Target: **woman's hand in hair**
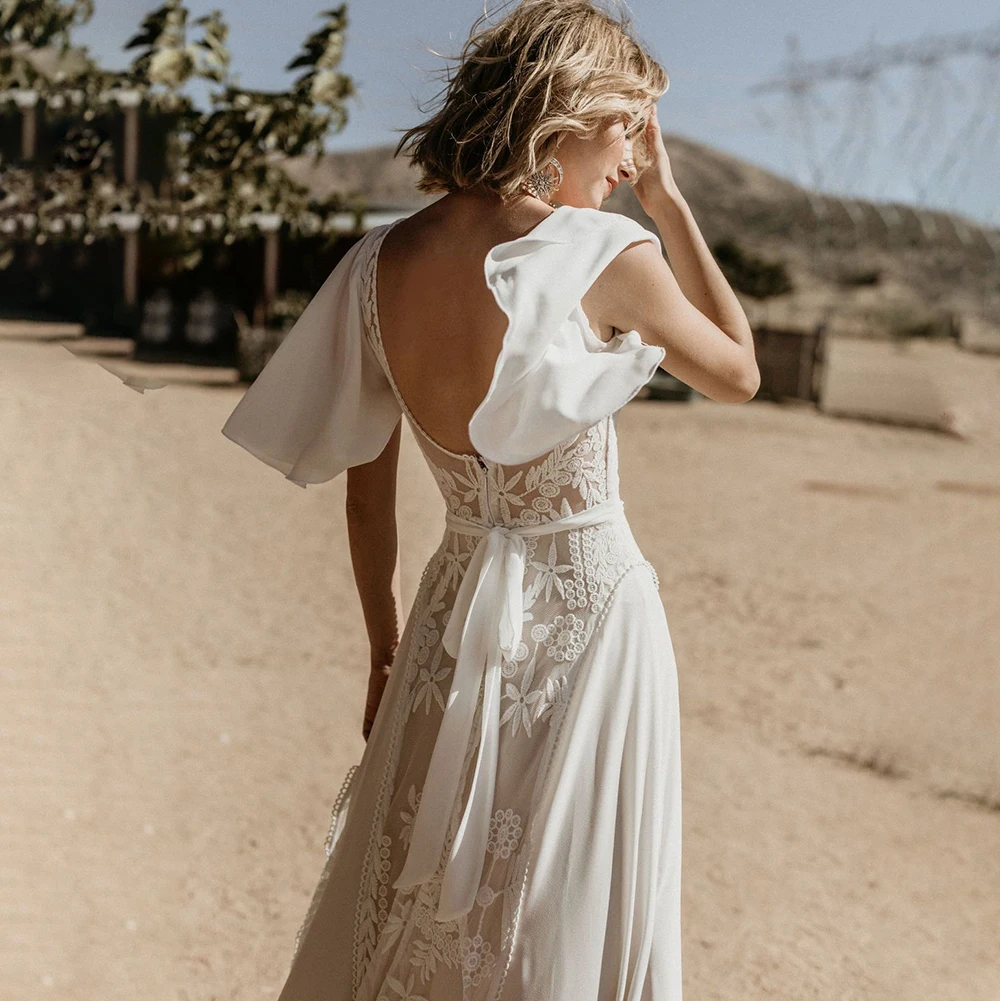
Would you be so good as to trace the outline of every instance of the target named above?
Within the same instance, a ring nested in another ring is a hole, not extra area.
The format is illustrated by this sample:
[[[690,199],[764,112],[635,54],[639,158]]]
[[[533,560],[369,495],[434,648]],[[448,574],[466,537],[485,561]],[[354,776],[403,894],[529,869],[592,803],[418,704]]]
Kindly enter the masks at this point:
[[[649,164],[638,178],[630,181],[636,197],[646,214],[652,216],[666,200],[672,201],[679,197],[680,193],[673,175],[669,158],[664,143],[655,103],[652,106],[642,137],[649,155]]]

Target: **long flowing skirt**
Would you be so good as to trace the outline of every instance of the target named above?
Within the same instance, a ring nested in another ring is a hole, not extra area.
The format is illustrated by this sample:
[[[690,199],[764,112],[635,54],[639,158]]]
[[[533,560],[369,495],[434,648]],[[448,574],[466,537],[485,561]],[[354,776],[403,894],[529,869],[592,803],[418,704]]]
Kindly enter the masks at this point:
[[[536,623],[537,639],[568,642],[562,670],[537,677],[535,658],[525,656],[504,679],[506,693],[493,819],[480,889],[471,912],[442,923],[435,918],[443,862],[434,880],[407,890],[392,888],[404,861],[421,787],[448,691],[449,660],[440,643],[454,589],[442,586],[444,563],[436,555],[428,563],[406,622],[383,699],[361,761],[349,772],[333,810],[324,867],[295,945],[291,967],[278,1001],[677,1001],[681,999],[680,887],[681,857],[681,774],[677,675],[672,642],[653,567],[642,561],[621,573],[580,643],[571,612],[557,616],[558,632]],[[465,784],[449,830],[453,835],[468,788]],[[464,766],[468,776],[477,743],[472,739]]]

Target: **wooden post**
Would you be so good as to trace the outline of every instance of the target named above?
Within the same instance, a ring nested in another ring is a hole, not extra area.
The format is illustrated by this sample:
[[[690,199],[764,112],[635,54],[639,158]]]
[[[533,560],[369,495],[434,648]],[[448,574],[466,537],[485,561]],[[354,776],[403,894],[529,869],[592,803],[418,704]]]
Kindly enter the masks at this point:
[[[130,307],[134,307],[138,301],[139,232],[142,220],[138,213],[119,213],[116,218],[116,223],[119,229],[124,235],[123,294],[125,304]]]
[[[124,112],[123,180],[126,185],[131,186],[137,183],[139,147],[139,121],[138,110],[141,103],[142,96],[140,91],[136,89],[124,89],[115,92],[115,99]]]
[[[124,163],[124,182],[128,185],[133,185],[137,182],[138,154],[138,110],[135,106],[125,107]]]
[[[265,315],[269,312],[272,303],[277,294],[279,274],[279,237],[282,218],[278,213],[262,213],[257,215],[256,222],[259,229],[265,236],[264,249],[263,298]]]
[[[270,231],[265,234],[265,259],[264,292],[265,303],[269,309],[277,293],[278,277],[279,244],[277,231]]]
[[[21,111],[22,117],[21,142],[21,153],[23,160],[30,161],[35,158],[37,147],[37,107],[39,95],[36,90],[14,90],[14,99],[16,104]]]
[[[134,307],[138,299],[138,263],[139,245],[138,232],[126,232],[124,246],[124,275],[123,282],[124,299],[127,306]]]

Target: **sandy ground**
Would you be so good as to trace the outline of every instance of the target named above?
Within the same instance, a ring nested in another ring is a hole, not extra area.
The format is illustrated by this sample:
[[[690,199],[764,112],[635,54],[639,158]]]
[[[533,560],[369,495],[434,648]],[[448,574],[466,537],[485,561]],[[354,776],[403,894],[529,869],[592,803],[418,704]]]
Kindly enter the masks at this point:
[[[219,429],[240,396],[238,387],[178,385],[138,394],[97,364],[51,343],[0,342],[0,546],[3,587],[0,593],[1,997],[106,1001],[265,999],[277,996],[322,858],[329,811],[347,768],[360,758],[367,656],[342,514],[344,479],[302,491],[225,439]],[[921,357],[979,428],[970,439],[831,416],[805,406],[632,403],[620,415],[622,489],[637,540],[657,569],[679,664],[683,715],[685,979],[686,1000],[998,1001],[1000,990],[1000,440],[996,425],[1000,360],[943,349]],[[408,609],[421,569],[440,538],[444,506],[407,428],[402,449],[403,591]]]

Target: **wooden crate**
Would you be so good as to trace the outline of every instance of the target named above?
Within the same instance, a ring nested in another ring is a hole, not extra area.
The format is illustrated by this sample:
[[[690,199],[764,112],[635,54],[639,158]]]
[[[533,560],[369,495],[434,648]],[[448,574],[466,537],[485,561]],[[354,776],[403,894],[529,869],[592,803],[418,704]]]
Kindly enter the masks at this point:
[[[810,331],[791,328],[759,327],[753,331],[756,359],[762,381],[756,397],[775,400],[792,399],[819,402],[820,376],[826,349],[826,328],[820,324]]]

